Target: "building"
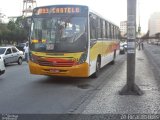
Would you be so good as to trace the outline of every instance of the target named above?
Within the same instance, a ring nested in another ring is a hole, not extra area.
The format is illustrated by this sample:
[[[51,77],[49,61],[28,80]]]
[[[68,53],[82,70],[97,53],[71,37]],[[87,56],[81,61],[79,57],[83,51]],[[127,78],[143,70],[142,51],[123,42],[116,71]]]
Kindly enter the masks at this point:
[[[31,16],[32,14],[33,9],[37,6],[36,0],[23,0],[23,11],[22,12],[24,17]]]
[[[160,12],[156,12],[152,14],[149,20],[148,27],[149,33],[149,37],[156,37],[154,36],[158,33],[160,33]]]
[[[126,36],[127,30],[127,21],[122,21],[121,20],[120,25],[121,36],[124,36],[122,37]]]

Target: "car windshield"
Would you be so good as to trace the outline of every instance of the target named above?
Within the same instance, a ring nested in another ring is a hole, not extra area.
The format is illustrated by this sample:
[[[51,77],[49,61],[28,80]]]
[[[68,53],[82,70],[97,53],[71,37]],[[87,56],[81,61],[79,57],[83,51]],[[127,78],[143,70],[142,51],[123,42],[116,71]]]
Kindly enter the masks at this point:
[[[4,54],[5,50],[7,49],[5,48],[0,48],[0,54]]]
[[[86,32],[87,20],[85,17],[74,17],[70,16],[68,17],[61,17],[43,18],[34,18],[33,21],[31,33],[31,42],[30,46],[31,50],[45,52],[76,52],[83,51],[86,49],[87,45],[87,36]]]

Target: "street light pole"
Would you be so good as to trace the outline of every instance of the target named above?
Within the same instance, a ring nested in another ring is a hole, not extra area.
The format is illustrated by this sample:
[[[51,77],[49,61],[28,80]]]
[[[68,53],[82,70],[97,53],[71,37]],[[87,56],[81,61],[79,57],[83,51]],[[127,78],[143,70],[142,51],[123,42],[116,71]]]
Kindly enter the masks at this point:
[[[142,95],[143,93],[140,89],[135,83],[135,61],[136,49],[135,45],[136,47],[135,39],[136,41],[136,0],[127,0],[127,47],[128,45],[127,50],[127,80],[126,84],[119,93],[121,95]]]

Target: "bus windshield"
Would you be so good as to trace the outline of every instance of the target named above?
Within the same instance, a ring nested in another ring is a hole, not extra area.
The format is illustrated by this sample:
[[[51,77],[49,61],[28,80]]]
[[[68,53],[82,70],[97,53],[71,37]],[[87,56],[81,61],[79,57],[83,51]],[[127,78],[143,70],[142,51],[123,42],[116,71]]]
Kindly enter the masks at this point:
[[[33,18],[33,21],[31,29],[31,40],[30,49],[34,51],[41,52],[79,52],[83,51],[87,49],[87,34],[86,30],[87,24],[87,19],[86,17],[72,16],[59,16],[55,17],[37,17]]]

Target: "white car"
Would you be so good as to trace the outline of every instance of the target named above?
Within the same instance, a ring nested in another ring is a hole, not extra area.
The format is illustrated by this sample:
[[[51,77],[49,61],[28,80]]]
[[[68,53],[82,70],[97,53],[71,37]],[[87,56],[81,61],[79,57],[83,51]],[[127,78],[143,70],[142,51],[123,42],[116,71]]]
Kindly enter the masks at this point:
[[[120,54],[125,54],[125,53],[127,49],[127,43],[126,42],[122,42],[121,44],[120,42]]]
[[[15,46],[11,46],[7,47],[0,47],[0,54],[3,58],[4,63],[5,65],[11,63],[19,63],[17,64],[21,65],[24,58],[24,53],[16,48]]]
[[[1,75],[5,73],[5,68],[3,58],[0,54],[0,75]]]

